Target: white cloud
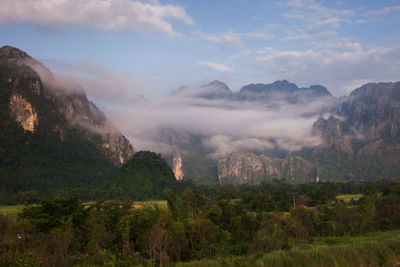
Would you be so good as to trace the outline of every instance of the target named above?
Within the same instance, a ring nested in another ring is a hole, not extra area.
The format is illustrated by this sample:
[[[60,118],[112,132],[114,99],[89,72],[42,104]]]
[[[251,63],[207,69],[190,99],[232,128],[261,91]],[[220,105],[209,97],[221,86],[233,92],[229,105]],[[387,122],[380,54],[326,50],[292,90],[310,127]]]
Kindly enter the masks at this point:
[[[335,17],[331,18],[325,19],[318,21],[316,21],[312,26],[311,24],[310,29],[323,28],[329,27],[332,28],[338,28],[340,23],[340,19]]]
[[[227,49],[232,48],[238,46],[243,46],[243,42],[242,39],[249,39],[266,40],[271,40],[274,36],[273,34],[263,31],[253,31],[238,33],[231,32],[225,33],[217,33],[211,34],[200,31],[196,31],[192,34],[216,45],[221,49]]]
[[[312,48],[305,50],[279,50],[272,48],[254,51],[251,54],[247,53],[242,58],[256,70],[262,70],[265,76],[269,74],[274,79],[288,79],[301,84],[321,84],[328,87],[335,94],[339,94],[348,93],[346,86],[351,84],[355,81],[361,81],[365,80],[378,82],[383,81],[395,81],[399,80],[400,66],[398,63],[400,60],[400,46],[370,48],[366,50],[357,42],[338,42],[334,43],[320,43]]]
[[[318,111],[331,105],[332,101],[328,99],[320,99],[307,105],[293,105],[281,100],[271,98],[269,101],[251,102],[226,100],[222,99],[210,100],[199,98],[183,98],[179,96],[172,96],[156,101],[147,100],[134,95],[135,83],[128,79],[123,75],[98,67],[81,63],[52,62],[52,65],[67,71],[68,75],[56,75],[58,85],[71,90],[75,90],[78,83],[89,96],[95,102],[130,140],[138,150],[150,150],[160,152],[167,152],[169,143],[159,139],[163,130],[170,129],[178,134],[180,139],[189,135],[201,136],[203,145],[212,151],[213,156],[221,157],[236,151],[249,150],[263,150],[277,147],[291,151],[298,150],[305,146],[313,146],[319,144],[320,140],[311,136],[311,128],[317,117],[304,116],[304,114],[314,114]],[[44,76],[45,72],[40,72],[42,79],[48,79]]]
[[[320,41],[322,39],[331,38],[329,37],[334,37],[337,35],[336,31],[326,31],[324,32],[323,32],[315,34],[306,34],[308,33],[299,34],[291,36],[287,36],[283,38],[282,39],[282,40],[293,41],[309,41],[316,40]]]
[[[210,61],[200,61],[202,62],[198,62],[197,65],[199,67],[206,68],[211,70],[225,72],[233,70],[228,66],[224,64],[217,63]]]
[[[147,3],[139,1],[125,0],[58,0],[54,1],[42,0],[2,0],[0,7],[0,23],[12,23],[27,22],[47,28],[62,28],[71,26],[78,27],[88,27],[115,31],[125,29],[132,29],[143,32],[152,31],[160,31],[172,36],[179,36],[180,34],[174,31],[170,22],[171,19],[179,20],[187,24],[192,24],[192,20],[183,8],[179,6],[159,4],[156,0]]]
[[[230,48],[235,46],[242,45],[242,41],[241,40],[240,35],[233,33],[225,33],[209,34],[199,31],[195,31],[194,34],[218,46],[219,48],[224,49]]]
[[[131,137],[137,149],[155,149],[156,136],[164,129],[170,129],[179,134],[179,138],[191,134],[202,137],[203,145],[211,149],[214,156],[220,157],[236,151],[247,150],[263,150],[277,147],[286,149],[290,151],[298,150],[305,146],[314,146],[319,144],[320,140],[311,136],[312,125],[318,117],[303,117],[303,114],[313,112],[327,106],[329,102],[313,103],[307,106],[295,105],[289,105],[285,103],[279,103],[279,108],[271,109],[264,106],[265,103],[243,102],[220,100],[192,99],[170,97],[158,102],[150,102],[146,101],[138,102],[133,105],[115,105],[113,110],[108,113],[111,119],[121,128],[122,132]]]
[[[377,10],[373,10],[365,11],[362,15],[362,16],[367,17],[377,17],[387,15],[395,11],[400,11],[400,6],[394,6],[390,7],[385,7],[381,9]]]
[[[289,0],[283,5],[290,9],[288,12],[283,14],[284,17],[300,21],[306,24],[309,30],[320,28],[335,28],[339,27],[342,21],[346,21],[352,17],[356,14],[354,10],[346,9],[336,9],[332,7],[327,7],[315,2],[314,0]]]

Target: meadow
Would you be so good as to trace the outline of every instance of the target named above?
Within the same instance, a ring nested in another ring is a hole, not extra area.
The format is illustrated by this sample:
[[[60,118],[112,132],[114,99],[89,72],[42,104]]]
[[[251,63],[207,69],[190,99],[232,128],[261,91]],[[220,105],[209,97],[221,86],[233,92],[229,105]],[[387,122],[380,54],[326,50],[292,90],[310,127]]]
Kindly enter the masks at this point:
[[[164,200],[149,200],[145,201],[136,201],[132,203],[132,207],[134,208],[138,208],[156,206],[161,207],[159,208],[167,207],[167,202]],[[10,217],[16,216],[18,212],[19,212],[25,207],[27,207],[27,205],[0,205],[0,214],[5,215],[12,216]],[[86,202],[81,203],[86,207],[92,206],[96,204],[96,202],[94,201],[90,201]]]
[[[316,238],[311,242],[298,245],[288,250],[279,250],[268,253],[262,253],[246,256],[227,257],[216,259],[205,259],[203,260],[176,264],[177,267],[235,266],[273,266],[277,267],[284,266],[362,266],[399,266],[400,262],[400,230],[394,231],[370,233],[362,236],[348,237],[350,236]]]

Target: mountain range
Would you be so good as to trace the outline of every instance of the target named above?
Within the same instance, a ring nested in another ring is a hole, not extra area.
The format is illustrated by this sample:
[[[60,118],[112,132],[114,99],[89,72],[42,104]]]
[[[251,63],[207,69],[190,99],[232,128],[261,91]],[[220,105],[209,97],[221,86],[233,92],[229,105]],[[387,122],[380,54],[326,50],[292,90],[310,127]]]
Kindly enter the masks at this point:
[[[336,98],[323,86],[315,85],[305,88],[301,88],[285,80],[267,84],[250,84],[243,87],[234,94],[225,83],[214,81],[198,88],[182,87],[175,91],[170,95],[191,98],[201,98],[211,100],[224,100],[232,102],[261,103],[269,110],[279,109],[283,102],[286,106],[311,105],[318,101],[323,101],[325,105],[311,113],[303,113],[301,117],[317,116],[310,130],[311,137],[318,140],[317,144],[291,151],[275,147],[267,149],[240,150],[222,157],[211,159],[199,141],[194,141],[201,137],[192,136],[191,149],[188,153],[188,144],[174,144],[183,149],[182,166],[183,171],[190,179],[207,183],[217,182],[224,183],[255,183],[268,180],[286,178],[295,182],[329,181],[364,180],[370,180],[386,178],[397,178],[400,173],[399,163],[400,157],[399,108],[400,82],[374,83],[366,84],[352,91],[349,96]],[[199,163],[208,168],[208,179],[199,179],[199,175],[190,173],[195,162],[207,161],[207,164]],[[210,173],[214,173],[214,177],[210,179]],[[203,150],[203,155],[198,154]],[[187,164],[190,168],[185,168]]]
[[[232,92],[226,84],[220,81],[214,81],[198,87],[183,86],[172,92],[167,98],[207,108],[218,108],[240,114],[247,111],[260,111],[266,122],[285,112],[296,115],[289,123],[312,120],[304,141],[302,133],[285,133],[290,127],[280,129],[279,123],[275,135],[269,135],[265,127],[261,129],[261,135],[230,138],[205,133],[188,133],[173,127],[159,128],[154,142],[164,143],[169,149],[160,151],[172,168],[176,180],[192,180],[197,183],[209,184],[216,183],[257,183],[268,180],[285,178],[293,182],[364,180],[399,177],[400,169],[400,82],[371,83],[354,90],[349,96],[336,98],[322,85],[313,85],[305,88],[284,80],[266,84],[247,84],[237,92]],[[22,192],[40,194],[45,192],[74,191],[90,194],[100,185],[115,184],[111,182],[115,176],[126,184],[134,184],[122,174],[120,168],[132,170],[136,169],[125,166],[136,152],[131,143],[95,105],[78,85],[61,83],[47,68],[24,52],[14,47],[4,46],[0,50],[0,191],[5,196]],[[160,165],[162,161],[152,154],[144,154],[140,162],[150,159]],[[213,145],[220,146],[219,140],[224,140],[229,148],[220,153]],[[170,172],[163,167],[162,173],[170,177]],[[137,162],[128,166],[143,166]],[[251,145],[243,145],[250,140]]]

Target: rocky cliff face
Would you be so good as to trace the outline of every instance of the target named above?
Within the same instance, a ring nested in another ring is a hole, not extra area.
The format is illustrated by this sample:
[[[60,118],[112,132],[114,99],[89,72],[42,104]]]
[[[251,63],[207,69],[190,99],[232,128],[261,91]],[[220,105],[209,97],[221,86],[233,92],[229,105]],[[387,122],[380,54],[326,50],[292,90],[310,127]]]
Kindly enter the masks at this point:
[[[30,103],[22,96],[18,94],[11,95],[9,109],[10,107],[10,114],[15,120],[25,131],[29,131],[33,133],[38,123],[37,113]]]
[[[89,101],[84,93],[82,87],[75,90],[69,91],[59,84],[51,72],[47,68],[24,52],[18,49],[9,46],[5,46],[0,49],[0,59],[2,64],[6,69],[2,73],[11,88],[12,94],[10,100],[10,115],[27,131],[34,132],[41,120],[46,120],[45,115],[38,116],[38,110],[44,107],[39,105],[35,107],[33,103],[30,103],[24,95],[28,94],[31,98],[38,100],[44,100],[48,105],[52,105],[56,111],[64,117],[70,126],[77,127],[81,130],[88,140],[102,148],[106,154],[114,164],[119,165],[123,163],[132,156],[135,151],[131,144],[93,103]],[[60,121],[55,121],[53,127],[53,131],[58,133],[61,141],[64,141],[64,134],[66,125]]]
[[[116,168],[130,158],[135,151],[130,143],[93,103],[89,101],[82,90],[68,90],[64,88],[47,68],[24,52],[12,47],[7,46],[0,49],[0,195],[17,193],[22,191],[51,192],[58,190],[72,190],[72,188],[89,188],[109,178]]]
[[[274,158],[264,155],[259,155],[249,152],[238,152],[218,161],[218,174],[220,183],[235,183],[240,184],[247,183],[251,183],[251,184],[274,179],[279,179],[285,177],[298,182],[310,181],[313,178],[311,177],[312,165],[308,161],[299,156],[292,156],[282,159]]]
[[[376,147],[376,143],[381,143],[385,141],[393,141],[398,142],[400,135],[400,82],[388,83],[367,84],[353,91],[347,99],[347,100],[332,110],[332,115],[327,119],[320,118],[313,126],[313,130],[314,134],[322,137],[324,141],[324,146],[332,146],[339,150],[352,154],[357,150],[370,151],[376,151],[371,147]],[[362,144],[362,148],[360,147],[356,148],[351,144],[351,140],[355,140]]]
[[[283,159],[273,158],[248,152],[235,153],[218,161],[218,173],[220,182],[246,183],[252,183],[262,180],[285,177],[298,182],[313,181],[318,176],[321,181],[333,180],[366,179],[397,178],[400,171],[399,167],[400,157],[400,82],[394,83],[377,83],[367,84],[355,90],[351,94],[328,112],[329,116],[325,118],[321,117],[313,124],[312,134],[322,140],[321,144],[315,147],[301,150]],[[253,85],[249,88],[243,88],[247,91],[258,94],[265,91],[265,85]],[[296,92],[297,88],[293,85],[286,88]]]
[[[180,151],[175,151],[177,152],[173,155],[172,162],[171,166],[174,173],[175,179],[181,181],[179,180],[183,180],[184,175],[183,171],[183,167],[182,158],[179,152]]]

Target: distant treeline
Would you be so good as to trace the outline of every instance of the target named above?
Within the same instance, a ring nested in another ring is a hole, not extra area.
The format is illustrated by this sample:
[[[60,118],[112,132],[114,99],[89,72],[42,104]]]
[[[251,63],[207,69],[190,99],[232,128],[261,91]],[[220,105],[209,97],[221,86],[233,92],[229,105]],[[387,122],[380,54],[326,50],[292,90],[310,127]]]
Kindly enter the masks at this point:
[[[323,183],[319,184],[292,185],[279,181],[252,186],[219,186],[187,188],[180,194],[175,194],[169,189],[164,190],[167,207],[152,207],[134,208],[131,201],[111,200],[85,206],[81,202],[78,197],[53,197],[43,200],[40,205],[26,207],[14,218],[0,216],[0,266],[35,266],[100,265],[121,266],[144,265],[163,265],[209,258],[213,259],[265,253],[278,250],[285,250],[311,243],[314,238],[325,237],[357,236],[368,232],[400,229],[400,181],[364,182],[344,184]],[[336,193],[358,193],[358,188],[364,192],[362,196],[347,203],[336,199]]]
[[[121,168],[108,183],[94,185],[89,188],[87,187],[77,188],[70,190],[62,190],[50,191],[46,193],[40,193],[34,190],[18,192],[2,192],[0,195],[0,204],[12,205],[15,204],[31,204],[38,203],[42,200],[52,195],[57,195],[67,197],[73,195],[79,195],[81,200],[87,201],[116,199],[123,200],[135,200],[139,201],[150,200],[160,200],[165,199],[164,188],[168,188],[176,194],[181,194],[185,189],[189,188],[195,193],[203,195],[213,199],[222,197],[239,198],[244,197],[248,194],[266,194],[275,201],[282,201],[278,205],[287,211],[291,206],[294,197],[299,196],[306,196],[317,203],[325,202],[327,197],[333,199],[336,195],[343,194],[356,194],[382,192],[389,190],[393,183],[396,184],[396,180],[358,181],[352,181],[343,183],[335,182],[310,183],[298,184],[289,183],[285,178],[268,182],[263,182],[259,184],[244,184],[240,185],[226,184],[200,185],[194,183],[190,180],[176,181],[166,162],[160,155],[146,151],[137,153],[135,157],[124,165]],[[291,198],[285,195],[291,195]]]

